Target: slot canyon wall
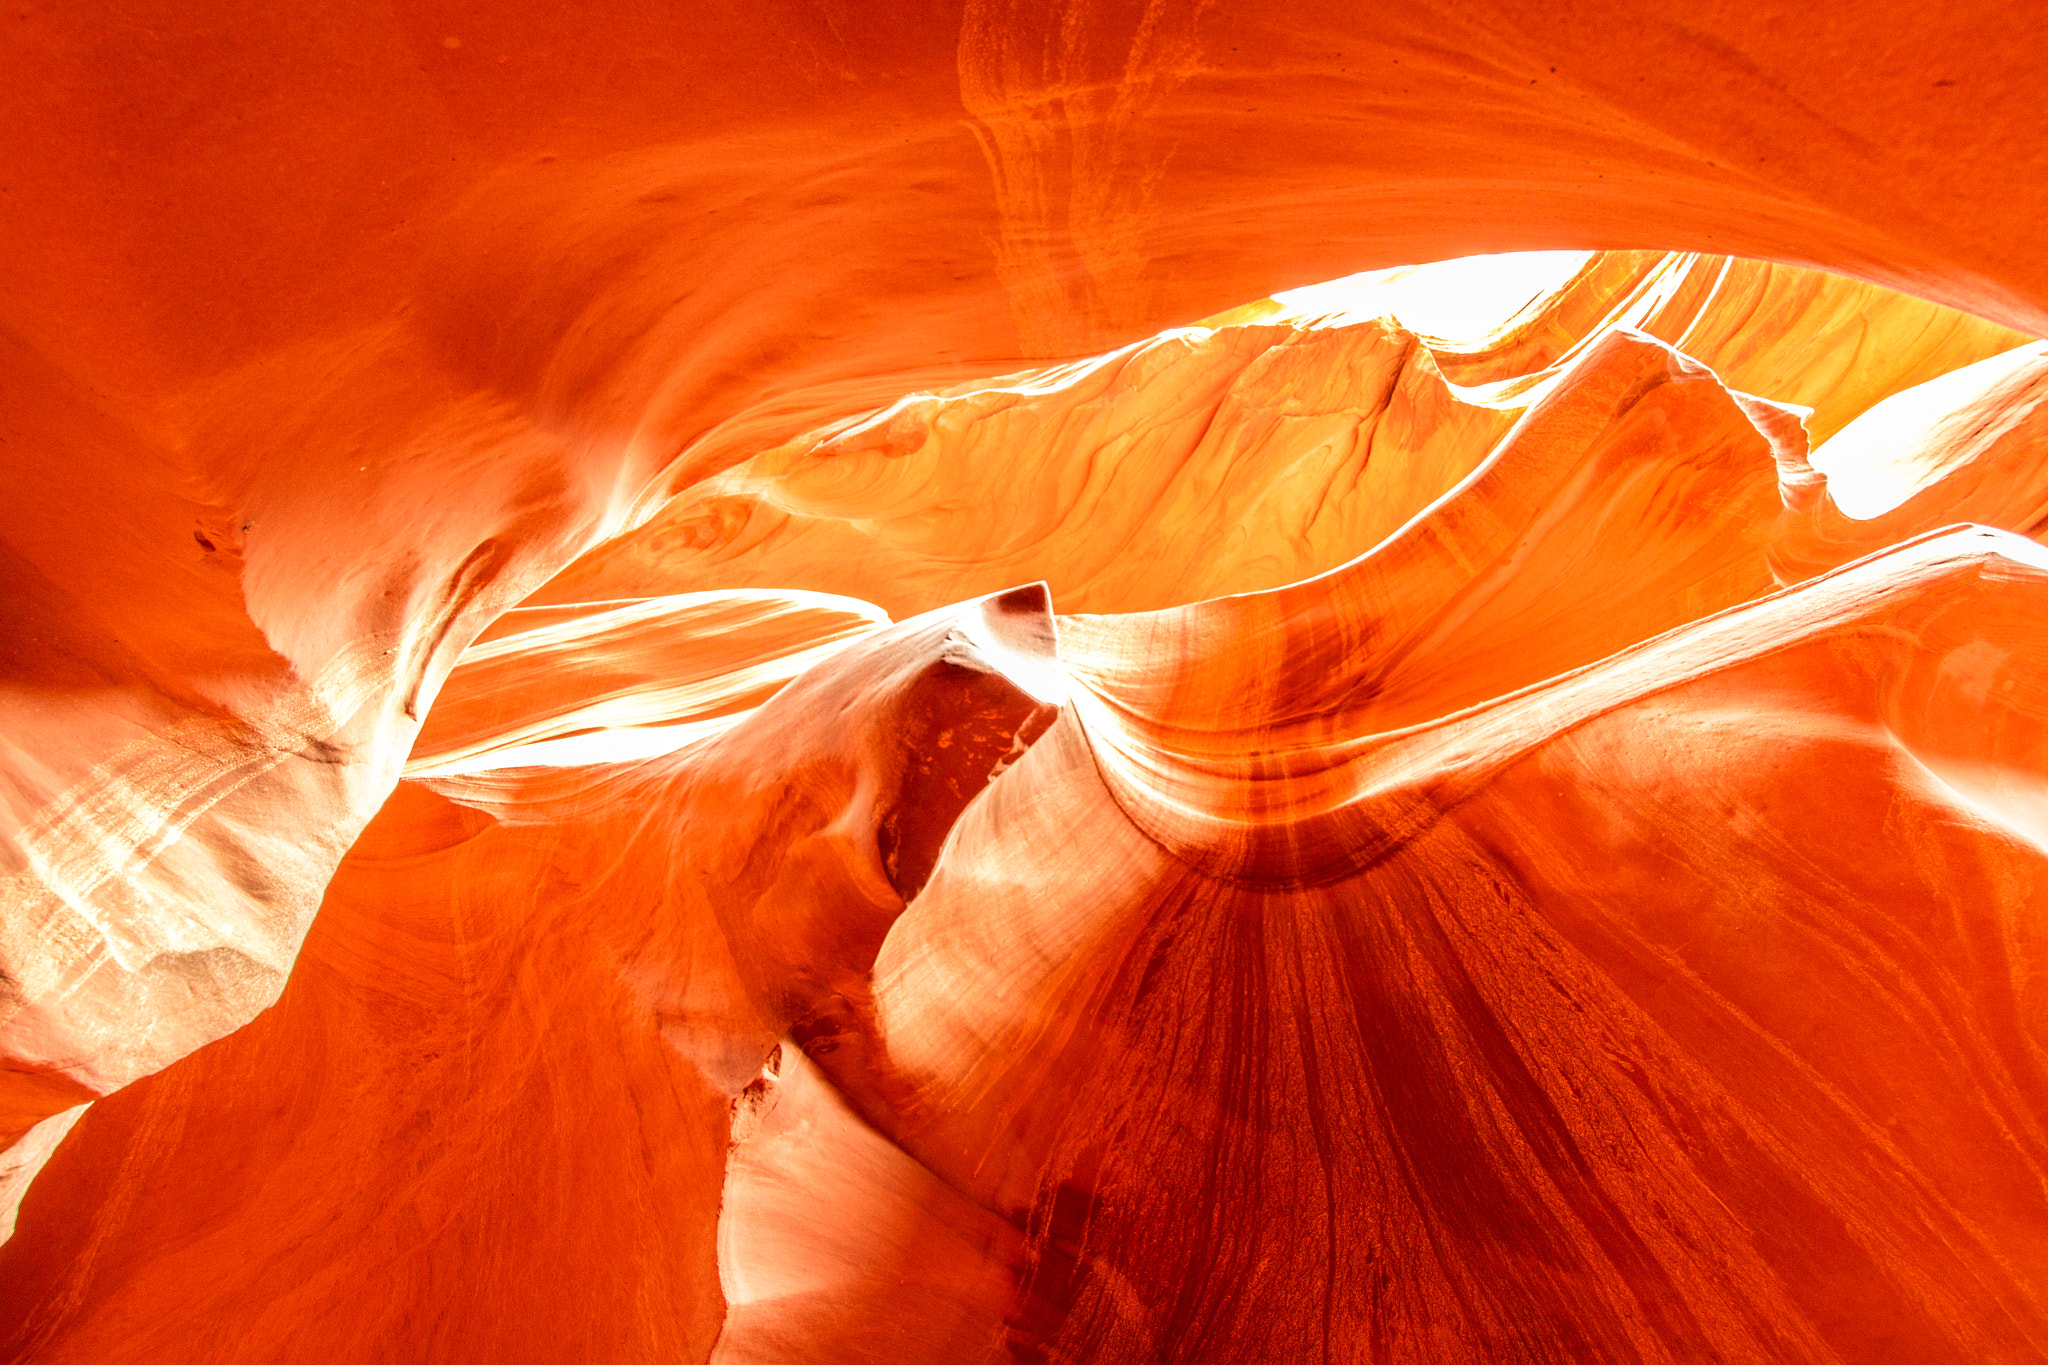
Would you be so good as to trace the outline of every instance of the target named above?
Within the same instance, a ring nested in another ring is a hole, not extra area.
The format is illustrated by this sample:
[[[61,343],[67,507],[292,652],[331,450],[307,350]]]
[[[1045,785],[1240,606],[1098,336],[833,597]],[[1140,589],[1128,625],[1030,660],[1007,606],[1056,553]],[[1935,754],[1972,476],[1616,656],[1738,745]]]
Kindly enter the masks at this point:
[[[23,1361],[1897,1362],[2048,1360],[2048,319],[2047,10],[2031,5],[1427,4],[1016,3],[199,7],[129,3],[10,9],[0,175],[0,568],[0,1358]],[[1418,300],[1472,276],[1408,264],[1520,249],[1575,253],[1460,335],[1436,332]]]

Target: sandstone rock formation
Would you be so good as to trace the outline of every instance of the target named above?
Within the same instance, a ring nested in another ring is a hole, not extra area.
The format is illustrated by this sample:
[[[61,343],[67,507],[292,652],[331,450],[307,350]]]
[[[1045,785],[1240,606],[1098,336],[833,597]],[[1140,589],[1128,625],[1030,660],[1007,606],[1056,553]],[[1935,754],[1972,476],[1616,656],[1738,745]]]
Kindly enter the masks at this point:
[[[2048,276],[2030,242],[2048,185],[2029,82],[2048,20],[2009,5],[1947,15],[1466,6],[1405,12],[972,2],[961,7],[407,14],[114,13],[20,18],[7,188],[5,778],[0,790],[0,1202],[0,1340],[25,1360],[2018,1361],[2048,1359],[2048,1093],[2040,993],[2048,851],[2048,550]],[[1482,247],[1673,247],[1592,253],[1498,329],[1447,337],[1402,314],[1399,274],[1310,282]]]

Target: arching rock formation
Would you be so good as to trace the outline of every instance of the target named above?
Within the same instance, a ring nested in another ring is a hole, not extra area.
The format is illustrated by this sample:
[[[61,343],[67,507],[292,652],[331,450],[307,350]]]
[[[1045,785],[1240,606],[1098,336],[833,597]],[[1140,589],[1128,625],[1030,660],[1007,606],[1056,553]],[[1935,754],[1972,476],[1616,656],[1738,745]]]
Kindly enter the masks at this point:
[[[1953,11],[1468,5],[1362,18],[1346,7],[972,3],[960,6],[350,12],[18,15],[6,160],[4,769],[0,798],[0,1193],[20,1223],[0,1255],[0,1327],[14,1360],[2032,1361],[2048,1353],[2048,1082],[2042,1054],[2048,692],[2042,690],[2048,370],[2040,14],[2022,5]],[[1270,294],[1348,272],[1488,248],[1645,246],[1605,253],[1487,337],[1422,336],[1371,302],[1323,312]]]

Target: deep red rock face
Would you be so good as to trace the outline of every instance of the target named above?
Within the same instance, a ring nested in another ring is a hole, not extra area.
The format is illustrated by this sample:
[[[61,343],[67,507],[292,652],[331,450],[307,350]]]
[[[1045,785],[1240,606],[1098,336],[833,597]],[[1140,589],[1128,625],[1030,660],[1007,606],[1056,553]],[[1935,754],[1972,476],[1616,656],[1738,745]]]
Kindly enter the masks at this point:
[[[1427,1362],[2012,1362],[2048,1360],[2048,904],[2048,375],[2040,12],[1468,5],[1362,17],[1353,7],[973,3],[951,7],[38,14],[10,18],[0,535],[0,1211],[0,1339],[14,1361]],[[1476,249],[1617,245],[1558,262],[1463,331],[1425,306],[1479,267],[1303,283]]]

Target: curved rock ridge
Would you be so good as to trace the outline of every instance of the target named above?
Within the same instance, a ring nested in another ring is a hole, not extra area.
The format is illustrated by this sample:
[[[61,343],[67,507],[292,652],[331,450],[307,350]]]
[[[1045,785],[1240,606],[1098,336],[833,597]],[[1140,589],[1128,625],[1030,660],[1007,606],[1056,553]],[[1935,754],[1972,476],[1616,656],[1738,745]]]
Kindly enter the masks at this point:
[[[1414,329],[1428,337],[1440,369],[1453,384],[1511,394],[1532,388],[1557,371],[1558,365],[1614,327],[1629,327],[1655,335],[1709,364],[1733,387],[1811,408],[1806,425],[1816,441],[1824,439],[1879,398],[1946,372],[1974,355],[1988,356],[2026,343],[2030,337],[1968,314],[1840,276],[1755,260],[1671,252],[1585,252],[1576,270],[1551,288],[1541,289],[1495,328],[1475,335],[1434,333],[1425,320],[1467,289],[1470,276],[1489,294],[1505,286],[1487,267],[1488,260],[1512,262],[1527,256],[1440,262],[1315,286],[1235,310],[1219,320],[1298,320],[1337,326],[1414,307],[1424,320]]]
[[[1601,252],[1486,337],[1422,338],[1379,309],[1428,295],[1345,281],[1248,306],[1084,362],[908,398],[761,454],[685,494],[643,529],[600,547],[542,589],[544,602],[745,585],[843,590],[905,615],[1026,578],[1044,577],[1064,611],[1137,611],[1293,582],[1344,564],[1391,534],[1476,468],[1518,418],[1588,352],[1619,331],[1660,337],[1715,371],[1730,388],[1803,409],[1808,434],[1824,440],[1881,399],[2022,346],[2029,338],[1977,318],[1850,279],[1778,265],[1685,253]],[[1174,556],[1128,554],[1127,545],[1171,539]],[[1433,266],[1437,288],[1457,288],[1456,262]]]
[[[404,771],[409,778],[450,778],[509,768],[573,766],[655,756],[716,733],[753,709],[795,677],[889,621],[878,609],[857,600],[802,592],[778,593],[740,590],[555,609],[525,606],[506,612],[461,656],[443,699],[422,729]]]
[[[1290,1359],[1374,1344],[1388,1360],[2038,1359],[2048,1342],[2040,1267],[2044,1116],[2036,989],[2044,839],[2038,620],[2048,556],[2012,536],[1944,534],[1669,635],[1566,679],[1413,732],[1335,803],[1280,812],[1231,777],[1210,777],[1208,821],[1190,820],[1186,783],[1160,793],[1116,779],[1084,710],[1067,719],[965,816],[929,889],[897,923],[878,961],[863,1056],[882,1078],[842,1084],[890,1096],[880,1122],[931,1169],[1036,1236],[1008,1340],[1049,1360]],[[1026,849],[1085,846],[1050,889]]]
[[[1007,0],[293,6],[132,0],[9,11],[0,116],[0,1234],[0,1326],[9,1359],[849,1359],[2038,1360],[2034,907],[2041,822],[2034,645],[2046,256],[2048,8],[1999,0],[1862,4]],[[1564,248],[1584,259],[1482,337],[1389,302],[1469,253]]]
[[[730,1107],[782,1034],[853,990],[896,914],[927,878],[945,832],[974,793],[1053,718],[1042,693],[1053,630],[1042,590],[1025,589],[864,634],[715,737],[668,755],[603,769],[607,791],[552,822],[500,823],[407,782],[350,853],[279,1004],[242,1030],[89,1111],[88,1122],[127,1154],[112,1172],[93,1163],[94,1138],[66,1148],[33,1189],[25,1233],[0,1252],[12,1356],[57,1359],[489,1357],[510,1360],[703,1358],[720,1327],[715,1238]],[[105,1307],[154,1303],[147,1326]],[[649,643],[633,620],[618,629],[632,645]],[[38,1220],[43,1204],[69,1204],[68,1216]]]
[[[562,357],[584,401],[644,411],[630,439],[557,395],[539,406],[502,375],[478,390],[475,354],[442,354],[416,329],[390,325],[304,342],[192,382],[125,429],[112,426],[80,381],[25,351],[46,398],[19,411],[24,459],[7,465],[19,527],[15,638],[26,651],[14,690],[0,903],[0,1141],[19,1137],[237,1027],[276,997],[337,860],[388,792],[448,671],[468,641],[595,539],[615,541],[549,587],[547,600],[604,600],[756,588],[851,594],[899,617],[1041,577],[1066,609],[1132,610],[1295,581],[1358,555],[1458,481],[1591,341],[1631,322],[1726,343],[1760,390],[1847,404],[1995,351],[2013,335],[1953,311],[1833,277],[1706,258],[1603,255],[1507,336],[1456,349],[1421,344],[1396,324],[1322,325],[1312,318],[1176,332],[1085,362],[831,422],[818,438],[781,439],[876,392],[887,379],[817,376],[736,404],[682,447],[651,432],[657,365],[646,336],[619,362],[631,399]],[[705,728],[608,736],[649,752],[716,730],[710,712],[667,718]],[[693,490],[639,536],[615,539],[677,485]],[[1181,540],[1181,558],[1119,553],[1132,536]],[[1761,346],[1753,338],[1814,321],[1814,346]],[[1894,533],[1825,535],[1861,554]],[[52,492],[81,480],[99,492],[78,506]],[[1463,365],[1475,388],[1446,383],[1441,364]],[[752,444],[768,451],[720,476]],[[81,542],[108,552],[80,563]]]
[[[725,588],[596,595],[649,541],[495,621],[447,676],[403,782],[340,865],[278,1004],[252,1023],[40,1132],[53,1153],[0,1253],[0,1327],[11,1359],[1872,1361],[2048,1359],[2048,1079],[2036,985],[2048,943],[2048,554],[2023,534],[2039,525],[2036,350],[1901,306],[1921,353],[1885,352],[1895,382],[1814,377],[1840,358],[1781,346],[1765,398],[1636,324],[1665,325],[1628,300],[1697,285],[1697,262],[1602,256],[1536,311],[1450,362],[1516,351],[1542,368],[1452,386],[1436,344],[1390,322],[1317,316],[1176,331],[1090,362],[954,394],[921,395],[767,453],[720,486],[795,501],[801,493],[863,535],[902,514],[894,563],[841,551],[840,583],[903,613],[978,576],[1078,562],[1076,592],[1113,608],[1056,617],[1057,586],[1007,590],[891,623],[859,597],[830,596],[804,580],[820,563],[793,533],[724,547]],[[1238,549],[1168,535],[1213,506],[1154,461],[1297,510],[1242,520]],[[1831,481],[1917,482],[1900,504],[1859,522],[1836,508]],[[1801,404],[1872,395],[1810,459]],[[1341,446],[1367,493],[1330,493]],[[1887,382],[1918,425],[1882,421]]]

